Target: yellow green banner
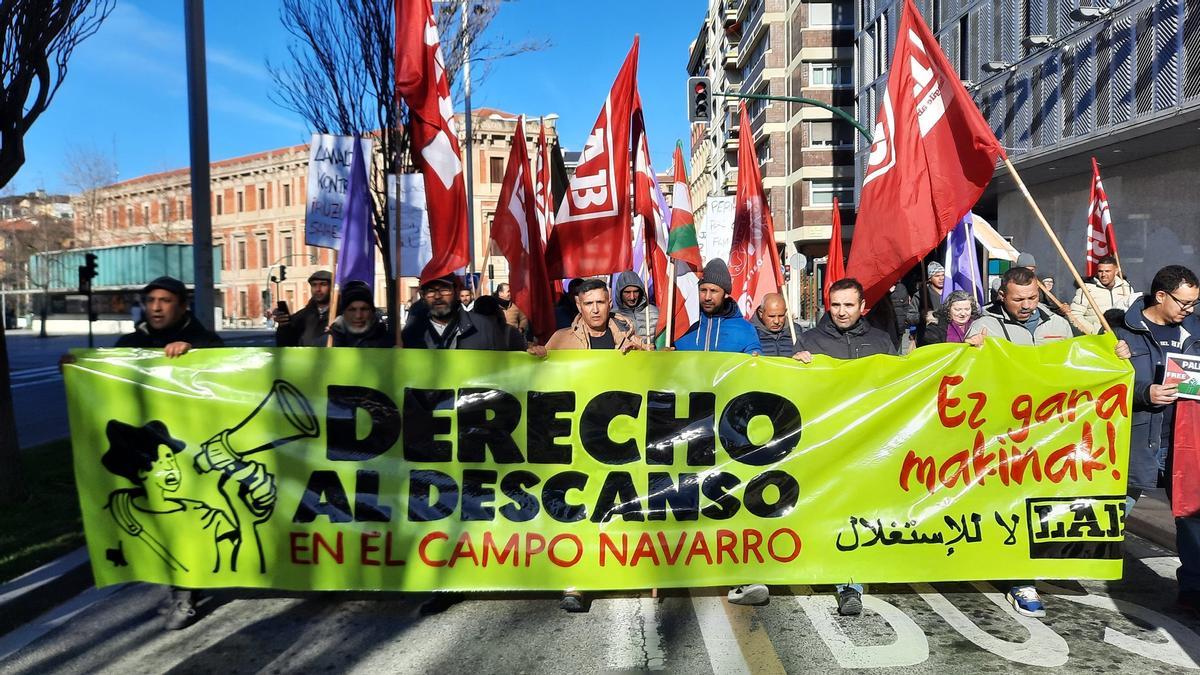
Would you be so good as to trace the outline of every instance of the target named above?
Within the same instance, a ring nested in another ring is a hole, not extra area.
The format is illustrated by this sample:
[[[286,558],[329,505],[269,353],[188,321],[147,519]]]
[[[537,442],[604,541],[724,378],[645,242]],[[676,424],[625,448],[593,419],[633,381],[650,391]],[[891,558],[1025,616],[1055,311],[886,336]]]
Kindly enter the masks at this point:
[[[560,352],[541,360],[524,353],[352,349],[212,349],[169,360],[152,350],[81,350],[65,369],[76,473],[88,546],[98,586],[137,580],[193,587],[268,587],[284,589],[500,590],[617,589],[727,585],[1120,577],[1133,372],[1103,337],[1087,337],[1036,348],[989,340],[983,348],[937,344],[904,357],[877,356],[849,362],[817,357],[813,364],[741,354]]]

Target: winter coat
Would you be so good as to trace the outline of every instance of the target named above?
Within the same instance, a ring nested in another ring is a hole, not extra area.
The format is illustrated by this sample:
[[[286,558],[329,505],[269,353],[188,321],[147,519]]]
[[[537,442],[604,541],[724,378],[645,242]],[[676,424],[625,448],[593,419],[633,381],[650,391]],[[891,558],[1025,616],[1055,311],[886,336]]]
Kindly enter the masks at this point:
[[[559,350],[567,350],[590,349],[590,342],[586,325],[582,316],[578,314],[570,326],[559,330],[554,333],[546,345],[546,349],[550,351]],[[623,317],[611,314],[608,321],[608,327],[612,334],[616,350],[623,350],[627,344],[631,344],[636,348],[640,348],[646,343],[634,331],[633,324]]]
[[[922,347],[932,344],[938,344],[947,342],[948,323],[946,319],[939,317],[939,322],[926,325],[923,331],[923,338],[921,342]],[[970,335],[970,329],[975,319],[972,319],[967,325],[963,332],[964,338]]]
[[[1102,314],[1110,309],[1127,309],[1139,297],[1128,282],[1118,276],[1112,289],[1106,288],[1093,278],[1086,279],[1084,286],[1099,307]],[[1090,326],[1093,332],[1099,332],[1101,328],[1100,321],[1084,294],[1084,289],[1079,289],[1070,304],[1070,311],[1084,323]]]
[[[497,299],[503,310],[505,321],[524,335],[529,333],[530,327],[529,321],[527,317],[516,304],[510,300],[506,303],[498,298]]]
[[[328,332],[319,338],[317,343],[310,346],[326,346],[328,334],[333,336],[333,347],[368,348],[395,348],[395,338],[393,334],[385,323],[376,318],[373,323],[365,332],[358,334],[351,333],[346,327],[344,317],[339,316],[329,328]]]
[[[417,316],[411,313],[408,323],[402,332],[402,340],[404,348],[425,349],[457,349],[507,351],[515,351],[506,334],[492,318],[479,315],[458,307],[457,314],[440,336],[432,325],[432,320],[427,313]]]
[[[737,305],[727,298],[723,306],[712,316],[702,313],[699,320],[690,327],[687,332],[676,341],[674,346],[679,351],[703,351],[736,352],[750,354],[761,353],[762,347],[756,330],[742,315]]]
[[[1150,384],[1160,384],[1162,369],[1165,363],[1165,352],[1150,332],[1143,314],[1144,297],[1137,297],[1127,310],[1121,323],[1113,326],[1117,338],[1126,341],[1130,349],[1134,378],[1131,442],[1127,484],[1132,488],[1152,489],[1158,486],[1159,468],[1157,458],[1167,406],[1155,406],[1149,401]],[[1182,353],[1200,357],[1200,317],[1193,314],[1186,317],[1181,325]]]
[[[630,270],[622,273],[618,276],[613,304],[615,312],[630,321],[635,327],[637,335],[647,342],[654,341],[659,315],[658,308],[650,304],[644,284],[638,275]],[[621,295],[621,291],[628,286],[634,286],[639,290],[640,296],[637,304],[632,308],[626,306]]]
[[[805,349],[814,354],[821,354],[840,359],[855,359],[880,354],[893,355],[897,353],[891,338],[886,332],[871,325],[862,319],[845,331],[841,331],[833,322],[830,313],[823,314],[815,327],[804,333],[802,340]]]
[[[988,333],[987,337],[1004,339],[1015,344],[1033,346],[1070,338],[1074,335],[1070,325],[1063,317],[1051,312],[1050,308],[1040,304],[1037,308],[1041,318],[1035,334],[1030,334],[1023,323],[1009,316],[1000,300],[986,307],[982,316],[973,322],[966,337],[973,337],[980,334],[986,329]]]
[[[276,330],[276,346],[280,347],[309,346],[317,344],[326,333],[328,321],[328,304],[323,312],[314,302],[310,301],[307,305],[292,315],[286,325],[280,325]]]
[[[766,356],[792,357],[796,352],[805,351],[801,340],[803,332],[798,324],[792,323],[795,331],[796,341],[792,341],[792,333],[787,329],[786,325],[778,332],[769,331],[760,319],[757,312],[751,318],[751,324],[756,330],[761,347],[761,355]]]
[[[117,347],[145,348],[163,348],[167,345],[176,342],[187,342],[194,348],[215,348],[224,346],[222,339],[215,333],[203,326],[191,311],[187,311],[181,321],[174,326],[159,331],[153,330],[145,320],[137,324],[134,331],[119,338],[115,345]]]

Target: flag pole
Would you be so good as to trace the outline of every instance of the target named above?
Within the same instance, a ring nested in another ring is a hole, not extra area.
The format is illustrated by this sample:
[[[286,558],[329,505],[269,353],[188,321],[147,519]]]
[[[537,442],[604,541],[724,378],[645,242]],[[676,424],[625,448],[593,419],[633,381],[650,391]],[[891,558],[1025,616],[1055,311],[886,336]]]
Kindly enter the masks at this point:
[[[1066,264],[1079,288],[1085,288],[1084,283],[1077,269],[1073,264],[1051,227],[1015,168],[1006,155],[1002,155],[1003,161],[1018,187],[1051,240],[1060,256]],[[1106,333],[1112,334],[1112,329],[1095,300],[1085,289],[1084,295]],[[1048,293],[1048,298],[1053,295]]]
[[[337,279],[338,249],[333,249],[332,258],[331,271],[334,283],[331,284],[330,299],[330,307],[327,316],[327,330],[326,347],[333,347],[333,338],[332,333],[329,329],[336,317],[339,291],[336,281]]]
[[[1083,324],[1067,305],[1060,300],[1048,289],[1044,285],[1040,279],[1036,279],[1037,286],[1056,306],[1063,314],[1073,326],[1085,334],[1090,335],[1094,333],[1090,326]]]
[[[668,293],[667,318],[665,340],[665,348],[669,350],[672,345],[672,341],[674,325],[675,297],[677,268],[677,264],[674,259],[668,256],[668,265],[669,269],[668,282]]]

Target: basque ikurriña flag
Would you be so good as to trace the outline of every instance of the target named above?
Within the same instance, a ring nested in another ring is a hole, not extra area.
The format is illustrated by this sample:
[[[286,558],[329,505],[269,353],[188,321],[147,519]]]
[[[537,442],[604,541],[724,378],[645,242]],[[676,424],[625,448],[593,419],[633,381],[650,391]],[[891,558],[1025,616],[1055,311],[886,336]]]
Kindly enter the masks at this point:
[[[862,283],[869,306],[887,295],[890,286],[939,244],[976,202],[991,179],[996,158],[1004,156],[1003,148],[971,99],[912,0],[905,0],[891,69],[876,123],[865,175],[847,273]]]
[[[681,143],[677,143],[674,155],[674,181],[672,191],[672,203],[668,254],[673,258],[687,264],[693,272],[699,272],[703,267],[691,203],[690,192],[682,151]]]

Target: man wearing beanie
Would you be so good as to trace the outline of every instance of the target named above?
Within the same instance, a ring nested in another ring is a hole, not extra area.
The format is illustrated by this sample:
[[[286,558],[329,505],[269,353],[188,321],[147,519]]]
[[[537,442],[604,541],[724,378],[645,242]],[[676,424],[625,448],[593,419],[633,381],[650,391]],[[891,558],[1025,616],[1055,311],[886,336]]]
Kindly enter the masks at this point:
[[[286,305],[276,308],[273,313],[273,318],[277,324],[276,345],[282,347],[323,344],[319,341],[325,333],[329,320],[328,316],[330,301],[332,276],[329,271],[319,270],[308,277],[310,289],[310,300],[306,306],[293,315],[288,312]]]
[[[720,259],[713,259],[705,266],[699,288],[700,319],[682,336],[675,342],[675,348],[680,351],[706,351],[737,352],[749,354],[759,354],[762,350],[757,331],[742,315],[740,309],[729,297],[732,290],[732,280],[726,263]]]
[[[428,311],[420,316],[412,314],[402,333],[402,340],[404,348],[429,349],[460,349],[505,351],[509,349],[509,341],[498,325],[488,317],[483,317],[467,310],[462,305],[458,295],[461,285],[456,275],[448,274],[421,284],[420,292]]]
[[[364,282],[356,280],[346,283],[341,290],[338,303],[339,315],[330,326],[327,334],[320,337],[317,343],[308,346],[325,346],[328,336],[332,336],[332,346],[337,347],[370,348],[389,348],[395,346],[395,339],[385,323],[380,320],[373,301],[373,290]]]
[[[143,320],[136,325],[134,332],[125,335],[118,339],[115,347],[150,348],[162,348],[168,358],[180,357],[192,348],[221,347],[225,345],[219,336],[203,326],[187,307],[187,293],[185,285],[181,281],[164,275],[152,281],[142,290],[142,303],[145,309]]]
[[[945,284],[945,269],[943,265],[933,261],[926,267],[927,279],[923,287],[924,299],[920,309],[923,313],[920,328],[917,332],[917,345],[923,347],[926,343],[924,339],[925,328],[932,324],[936,324],[939,311],[942,306],[942,296]]]

